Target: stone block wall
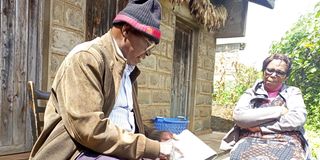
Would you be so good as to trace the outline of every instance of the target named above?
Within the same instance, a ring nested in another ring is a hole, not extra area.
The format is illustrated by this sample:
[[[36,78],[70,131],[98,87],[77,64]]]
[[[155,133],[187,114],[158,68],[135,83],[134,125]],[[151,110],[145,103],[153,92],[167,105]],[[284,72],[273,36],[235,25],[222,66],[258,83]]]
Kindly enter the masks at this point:
[[[215,48],[215,40],[214,36],[203,31],[199,35],[199,42],[197,60],[196,77],[195,106],[194,110],[195,114],[194,125],[194,131],[198,133],[209,132],[211,131],[211,115],[212,97],[212,93],[213,85],[212,87],[214,70]]]
[[[162,7],[162,19],[160,29],[162,33],[162,37],[160,42],[158,46],[152,51],[152,55],[143,60],[141,64],[138,65],[139,69],[141,69],[141,74],[138,78],[138,87],[139,85],[138,98],[139,102],[143,120],[151,125],[152,119],[156,116],[161,116],[166,117],[170,116],[171,98],[171,84],[172,80],[173,64],[173,56],[174,34],[174,25],[175,18],[172,12],[169,8]]]
[[[48,58],[49,56],[48,73],[48,88],[50,88],[53,81],[55,75],[60,65],[70,50],[75,46],[85,40],[85,26],[86,20],[85,18],[86,0],[51,0],[50,8],[51,12],[50,16],[49,37],[49,51]]]
[[[235,80],[234,76],[236,72],[235,66],[238,62],[239,64],[239,59],[244,48],[244,43],[229,43],[225,44],[220,44],[216,46],[216,59],[215,66],[214,83],[221,80],[222,79],[224,79],[228,86],[233,84],[231,83],[235,81]]]
[[[150,119],[158,115],[167,117],[170,116],[171,98],[171,85],[173,76],[173,61],[175,26],[175,21],[178,16],[183,19],[188,23],[197,25],[193,16],[191,16],[187,5],[175,6],[175,10],[170,3],[161,0],[162,6],[162,19],[161,24],[162,38],[159,45],[156,48],[152,56],[145,59],[139,67],[142,71],[142,76],[138,77],[140,107],[144,121],[150,121]],[[215,45],[215,39],[214,35],[207,32],[200,27],[194,27],[194,42],[193,46],[196,47],[192,56],[193,57],[192,61],[195,62],[194,68],[196,77],[191,84],[196,86],[192,97],[188,97],[194,99],[190,105],[192,111],[191,111],[189,120],[191,120],[189,128],[196,133],[207,133],[211,131],[211,115],[213,79],[214,69]]]

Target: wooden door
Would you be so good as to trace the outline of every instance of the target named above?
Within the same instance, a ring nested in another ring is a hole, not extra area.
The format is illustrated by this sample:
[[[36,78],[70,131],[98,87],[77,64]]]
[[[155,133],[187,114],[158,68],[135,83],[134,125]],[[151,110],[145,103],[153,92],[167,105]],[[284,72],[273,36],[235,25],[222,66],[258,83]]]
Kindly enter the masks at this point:
[[[1,52],[0,57],[0,85],[1,89],[0,94],[0,155],[30,151],[32,147],[33,143],[30,120],[30,109],[27,105],[27,98],[26,85],[28,80],[34,80],[35,82],[39,82],[41,71],[38,67],[40,56],[40,37],[39,33],[41,26],[39,22],[42,15],[40,9],[44,1],[40,0],[0,0],[0,32],[1,30],[0,39]]]
[[[87,0],[87,27],[86,40],[90,40],[103,35],[105,33],[112,27],[112,23],[114,18],[116,14],[124,8],[128,2],[128,0]]]
[[[188,112],[190,90],[191,78],[190,73],[192,69],[191,67],[192,47],[192,36],[193,32],[191,28],[183,22],[178,20],[176,23],[175,32],[174,50],[173,61],[173,78],[172,83],[173,89],[172,87],[171,106],[171,116],[175,117],[178,116],[183,116],[188,117],[189,113]]]

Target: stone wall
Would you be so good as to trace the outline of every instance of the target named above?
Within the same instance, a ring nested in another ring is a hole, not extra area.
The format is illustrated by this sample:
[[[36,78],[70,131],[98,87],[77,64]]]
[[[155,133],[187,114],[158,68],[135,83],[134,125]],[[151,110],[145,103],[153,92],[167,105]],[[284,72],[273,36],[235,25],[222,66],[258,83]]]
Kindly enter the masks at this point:
[[[51,8],[49,36],[49,59],[48,70],[49,68],[48,77],[48,88],[50,88],[57,70],[67,54],[73,47],[85,40],[85,28],[86,20],[85,18],[86,0],[51,0]]]
[[[243,51],[244,44],[242,43],[230,43],[226,44],[220,44],[216,46],[216,60],[215,65],[214,84],[222,78],[224,78],[227,82],[231,82],[235,80],[234,77],[235,72],[236,74],[235,65],[237,63],[239,63],[239,59],[241,54]]]
[[[171,98],[171,89],[173,66],[174,39],[175,23],[177,17],[183,18],[187,22],[193,24],[197,23],[191,15],[187,5],[175,6],[175,10],[169,2],[161,1],[163,10],[162,15],[161,29],[162,33],[162,38],[159,45],[151,57],[147,57],[139,66],[142,71],[142,75],[138,78],[139,88],[139,100],[142,113],[143,119],[150,122],[150,119],[158,115],[163,116],[170,116]],[[193,61],[197,64],[193,66],[195,70],[195,81],[191,83],[196,86],[194,92],[190,98],[194,99],[191,104],[190,123],[189,128],[196,133],[207,133],[211,131],[211,120],[212,92],[212,88],[214,68],[215,46],[215,40],[214,35],[207,32],[201,28],[197,27],[194,27],[195,39],[193,46],[197,48],[194,49]]]
[[[195,111],[194,127],[194,131],[202,133],[203,132],[211,132],[211,125],[210,127],[211,119],[212,94],[212,89],[214,69],[215,49],[215,41],[214,36],[203,31],[199,35],[199,43],[198,49],[199,47],[197,58],[196,81],[196,85],[195,98],[196,96],[194,112]]]
[[[138,66],[141,71],[141,75],[137,78],[139,89],[138,94],[138,98],[142,114],[143,120],[150,124],[153,122],[150,120],[156,116],[162,116],[166,117],[170,116],[171,98],[171,90],[173,58],[174,32],[174,25],[175,17],[170,8],[162,7],[162,19],[160,28],[162,35],[161,40],[158,46],[153,50],[152,55],[143,60]],[[168,4],[162,4],[162,6],[166,6]]]

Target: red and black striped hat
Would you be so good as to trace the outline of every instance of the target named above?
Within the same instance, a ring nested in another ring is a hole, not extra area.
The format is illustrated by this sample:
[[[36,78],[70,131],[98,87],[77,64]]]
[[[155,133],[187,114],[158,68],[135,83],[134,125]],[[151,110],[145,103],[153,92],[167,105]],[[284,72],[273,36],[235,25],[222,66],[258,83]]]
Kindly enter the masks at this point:
[[[161,36],[160,26],[161,14],[161,8],[160,4],[158,0],[129,0],[129,2],[125,8],[117,14],[114,20],[113,19],[113,24],[115,24],[121,22],[126,22],[137,30],[143,33],[144,33],[150,38],[157,44],[159,43]]]

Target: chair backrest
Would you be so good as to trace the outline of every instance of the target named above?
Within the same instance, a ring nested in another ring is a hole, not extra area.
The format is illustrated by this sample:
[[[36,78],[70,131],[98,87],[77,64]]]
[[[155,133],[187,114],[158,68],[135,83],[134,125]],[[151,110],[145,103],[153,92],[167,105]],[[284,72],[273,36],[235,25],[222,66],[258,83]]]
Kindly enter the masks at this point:
[[[40,134],[43,128],[44,123],[43,118],[44,113],[45,109],[46,102],[49,98],[50,96],[50,92],[40,91],[42,90],[37,89],[33,81],[28,81],[29,102],[29,104],[30,108],[31,107],[33,113],[31,117],[32,123],[32,133],[35,141]]]

